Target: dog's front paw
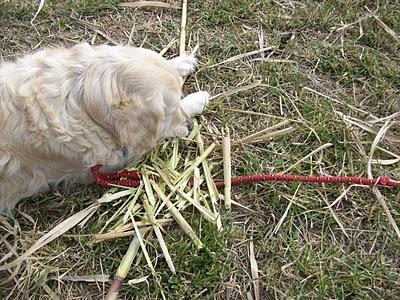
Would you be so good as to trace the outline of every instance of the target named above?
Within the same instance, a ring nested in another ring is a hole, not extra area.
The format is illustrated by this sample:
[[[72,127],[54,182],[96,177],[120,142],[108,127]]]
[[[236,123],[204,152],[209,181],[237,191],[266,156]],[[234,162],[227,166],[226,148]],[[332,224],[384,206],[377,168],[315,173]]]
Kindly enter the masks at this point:
[[[193,73],[197,65],[197,61],[196,58],[192,55],[182,55],[177,57],[170,60],[169,61],[169,62],[178,72],[182,77],[186,76]]]
[[[208,92],[204,91],[201,91],[194,93],[187,96],[181,101],[181,106],[184,111],[191,117],[198,115],[202,113],[209,102],[209,100],[210,96]]]

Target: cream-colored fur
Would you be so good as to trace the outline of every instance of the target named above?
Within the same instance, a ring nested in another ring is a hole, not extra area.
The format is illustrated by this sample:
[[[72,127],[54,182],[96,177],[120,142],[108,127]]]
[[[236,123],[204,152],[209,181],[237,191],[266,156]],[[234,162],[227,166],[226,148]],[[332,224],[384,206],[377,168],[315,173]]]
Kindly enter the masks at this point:
[[[208,101],[208,95],[205,91],[192,94],[182,100],[181,77],[193,72],[196,62],[192,56],[181,56],[168,61],[155,52],[146,49],[121,46],[102,46],[92,47],[85,43],[66,49],[46,49],[0,65],[0,213],[12,209],[20,199],[47,189],[50,184],[56,184],[67,179],[76,179],[82,181],[90,181],[89,167],[99,164],[105,165],[105,170],[116,170],[125,166],[127,162],[142,155],[153,147],[160,138],[187,135],[191,124],[191,117],[202,112]]]

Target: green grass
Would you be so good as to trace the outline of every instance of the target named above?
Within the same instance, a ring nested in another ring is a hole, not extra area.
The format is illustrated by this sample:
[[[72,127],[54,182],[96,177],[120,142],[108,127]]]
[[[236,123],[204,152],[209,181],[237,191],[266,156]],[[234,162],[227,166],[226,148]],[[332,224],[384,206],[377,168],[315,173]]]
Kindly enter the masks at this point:
[[[291,134],[261,143],[236,146],[232,149],[233,174],[237,176],[255,173],[282,172],[324,143],[333,145],[293,168],[291,173],[367,176],[366,161],[355,142],[358,137],[368,155],[375,136],[355,126],[348,126],[335,112],[335,110],[367,122],[400,111],[400,67],[399,44],[371,17],[357,24],[339,32],[334,29],[356,21],[377,8],[367,1],[294,1],[236,1],[189,1],[187,33],[193,47],[199,41],[199,71],[187,80],[184,93],[196,90],[198,86],[215,94],[259,80],[265,85],[213,101],[204,116],[207,123],[221,130],[227,124],[235,140],[278,123],[283,118],[289,119],[296,130]],[[169,299],[245,299],[248,292],[254,295],[248,254],[249,240],[253,238],[260,277],[261,299],[395,299],[400,297],[399,240],[374,194],[368,188],[354,187],[331,209],[346,231],[345,235],[327,205],[337,199],[346,188],[338,185],[319,186],[291,183],[265,183],[233,188],[235,200],[257,212],[253,214],[235,207],[232,212],[221,210],[225,231],[220,233],[191,210],[184,213],[210,251],[198,251],[176,226],[166,227],[165,237],[178,274],[172,276],[153,237],[148,250],[154,259],[158,280]],[[126,43],[134,24],[133,43],[159,51],[173,39],[179,37],[180,12],[171,10],[118,9],[119,1],[77,0],[64,2],[47,0],[33,27],[29,24],[38,6],[34,1],[0,1],[0,50],[4,59],[48,45],[68,45],[85,40],[97,44],[111,42],[76,20],[81,18],[92,24],[117,42]],[[42,260],[34,260],[23,266],[12,282],[0,286],[0,296],[14,298],[51,299],[54,292],[62,297],[101,298],[107,290],[108,284],[58,282],[50,278],[66,273],[70,275],[114,274],[130,242],[129,237],[98,243],[83,234],[97,233],[108,218],[104,213],[118,206],[107,205],[101,208],[83,228],[75,228],[34,254]],[[36,225],[17,211],[10,229],[0,222],[0,259],[13,246],[20,254],[46,232],[72,214],[84,208],[105,191],[93,185],[88,188],[77,185],[72,191],[52,192],[24,201],[18,206],[19,210],[31,216]],[[148,283],[122,287],[121,298],[146,299],[160,298],[161,294],[154,278],[149,276]],[[399,36],[400,32],[400,6],[398,1],[382,1],[375,14]],[[277,62],[250,61],[259,55],[216,66],[210,66],[235,55],[258,49],[259,34],[262,30],[265,46],[275,46],[275,50],[264,53]],[[400,191],[381,189],[396,222],[400,224]],[[139,255],[128,275],[130,279],[151,275],[144,258]],[[383,175],[400,178],[400,167],[398,163],[386,166],[373,165],[372,170],[375,177]],[[217,150],[212,160],[216,179],[222,177],[221,155]],[[378,145],[400,156],[398,144],[384,140]],[[294,202],[277,233],[272,233],[288,207],[291,198]],[[400,127],[398,118],[388,131],[400,137]],[[389,159],[393,157],[378,149],[373,158]],[[178,52],[177,42],[166,54],[170,56]],[[0,278],[8,278],[11,274],[0,271]],[[324,95],[315,94],[304,88],[310,88]],[[279,59],[288,59],[293,63],[281,63]],[[373,126],[378,130],[383,123],[379,122]]]
[[[97,14],[104,15],[107,11],[116,9],[120,1],[118,0],[109,0],[105,1],[99,0],[68,0],[64,1],[48,0],[43,7],[39,15],[45,18],[56,15],[59,16],[66,16],[72,12],[75,12],[80,15],[86,16]],[[3,0],[0,4],[1,9],[0,14],[0,22],[9,21],[26,21],[32,19],[38,8],[38,3],[31,1]]]

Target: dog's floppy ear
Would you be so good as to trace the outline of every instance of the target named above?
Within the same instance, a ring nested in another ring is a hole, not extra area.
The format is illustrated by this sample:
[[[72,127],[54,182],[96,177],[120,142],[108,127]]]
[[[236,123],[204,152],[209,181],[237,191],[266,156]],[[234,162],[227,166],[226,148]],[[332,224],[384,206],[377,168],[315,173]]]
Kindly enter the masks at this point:
[[[114,115],[115,108],[122,107],[128,100],[125,91],[123,90],[124,80],[121,75],[121,64],[102,61],[98,61],[89,65],[82,78],[82,102],[84,108],[91,119],[105,129],[113,131],[114,130],[113,125],[117,116]]]
[[[158,137],[158,130],[160,119],[163,109],[162,105],[156,105],[150,104],[158,97],[162,96],[149,87],[144,88],[142,79],[143,73],[132,72],[130,65],[123,61],[118,61],[106,58],[91,64],[83,75],[82,80],[82,104],[86,112],[94,122],[110,133],[113,137],[117,138],[122,146],[132,145],[136,145],[136,154],[140,155],[155,145]]]

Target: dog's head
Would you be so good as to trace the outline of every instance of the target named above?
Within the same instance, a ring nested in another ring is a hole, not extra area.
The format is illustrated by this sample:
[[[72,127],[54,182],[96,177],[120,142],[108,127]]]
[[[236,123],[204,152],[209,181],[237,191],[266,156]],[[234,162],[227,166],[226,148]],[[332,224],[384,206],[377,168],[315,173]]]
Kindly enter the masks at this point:
[[[103,47],[99,53],[95,53],[94,57],[81,76],[82,104],[90,118],[105,130],[109,131],[113,137],[117,139],[121,146],[130,148],[133,155],[141,155],[153,147],[160,138],[177,136],[182,137],[187,136],[192,126],[192,121],[180,107],[181,91],[181,79],[175,70],[162,58],[155,53],[124,47]],[[89,51],[99,51],[90,47]]]

